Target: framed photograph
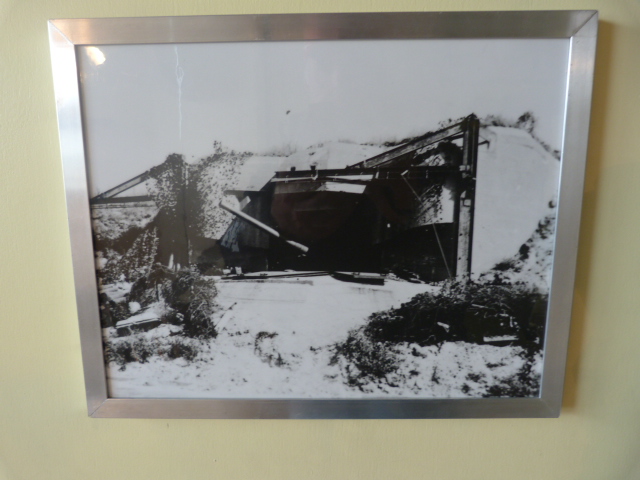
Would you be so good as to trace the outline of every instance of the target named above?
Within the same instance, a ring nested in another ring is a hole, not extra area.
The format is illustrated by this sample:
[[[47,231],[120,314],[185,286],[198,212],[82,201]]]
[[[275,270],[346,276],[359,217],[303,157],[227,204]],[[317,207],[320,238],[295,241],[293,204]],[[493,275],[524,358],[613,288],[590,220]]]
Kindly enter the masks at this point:
[[[50,20],[49,29],[88,407],[92,417],[204,418],[401,418],[552,417],[560,414],[575,272],[597,28],[595,11],[307,14]]]

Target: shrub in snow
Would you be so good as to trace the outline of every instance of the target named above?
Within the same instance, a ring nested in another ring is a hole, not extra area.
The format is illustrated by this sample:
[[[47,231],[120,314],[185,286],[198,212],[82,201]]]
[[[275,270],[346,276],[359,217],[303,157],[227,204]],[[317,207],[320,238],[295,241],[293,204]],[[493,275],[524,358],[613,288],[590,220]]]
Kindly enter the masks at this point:
[[[177,277],[177,273],[159,264],[155,264],[146,274],[135,281],[132,286],[128,296],[128,301],[138,303],[141,307],[145,308],[153,304],[164,300],[167,292],[171,289],[173,283]]]
[[[129,302],[135,302],[146,308],[155,303],[163,303],[165,312],[162,318],[164,323],[184,325],[183,333],[189,337],[198,338],[215,338],[217,333],[211,319],[216,310],[217,306],[214,300],[217,292],[214,280],[201,275],[197,268],[184,269],[177,272],[156,263],[147,276],[139,278],[133,285],[128,298]]]
[[[334,346],[334,352],[330,364],[335,365],[343,362],[344,371],[348,385],[362,389],[367,383],[380,381],[389,382],[388,376],[396,372],[400,361],[393,351],[393,344],[389,342],[374,341],[361,330],[351,331],[345,341]]]
[[[196,268],[191,268],[179,272],[171,284],[170,288],[165,288],[163,292],[166,303],[184,324],[183,333],[189,337],[206,339],[217,337],[217,332],[211,318],[216,310],[214,299],[217,292],[214,280],[202,276]]]
[[[363,328],[363,333],[374,341],[389,342],[412,342],[422,346],[427,345],[439,344],[445,341],[463,341],[475,343],[484,343],[485,339],[509,335],[517,338],[514,342],[528,348],[539,349],[543,335],[546,316],[547,296],[524,284],[498,285],[456,281],[446,283],[438,294],[425,293],[418,295],[398,308],[373,314]]]
[[[271,366],[282,367],[286,367],[290,364],[283,359],[282,355],[277,349],[274,340],[279,334],[272,332],[261,331],[256,336],[254,343],[254,353],[264,362]]]
[[[421,388],[437,388],[454,391],[461,395],[482,396],[531,396],[537,394],[540,378],[539,367],[546,316],[547,296],[533,287],[524,284],[502,285],[467,282],[446,282],[440,292],[419,294],[400,307],[372,314],[363,327],[350,332],[346,340],[335,345],[331,364],[340,366],[347,384],[366,391],[399,387],[406,388],[426,382]],[[428,364],[438,365],[440,355],[444,358],[449,354],[440,349],[455,344],[459,355],[481,355],[474,363],[455,355],[444,363],[460,362],[447,376],[449,383],[459,383],[459,373],[468,372],[463,385],[440,385],[440,380],[424,370]],[[511,366],[501,363],[494,364],[488,359],[501,353],[509,357]],[[490,345],[500,341],[502,346]]]
[[[110,342],[106,342],[105,347],[105,359],[107,363],[114,362],[120,366],[120,370],[124,371],[128,363],[136,362],[141,363],[146,363],[151,356],[158,353],[159,349],[159,345],[157,341],[150,341],[143,338],[139,338],[135,340],[130,340]]]
[[[119,367],[120,372],[126,370],[127,364],[134,363],[145,363],[150,362],[153,356],[167,360],[183,359],[189,362],[194,361],[202,349],[202,345],[196,340],[178,336],[169,338],[165,337],[149,337],[142,334],[133,338],[121,339],[112,339],[105,342],[105,359],[107,363],[115,362]]]
[[[192,361],[198,356],[199,350],[197,346],[192,343],[188,343],[180,339],[175,339],[171,341],[166,352],[167,357],[170,359],[174,359],[183,358],[188,361]]]
[[[522,350],[517,354],[524,360],[522,368],[509,377],[503,379],[495,384],[490,386],[487,391],[483,396],[488,397],[530,397],[539,395],[541,375],[541,366],[542,356],[541,352],[535,352],[531,350]]]

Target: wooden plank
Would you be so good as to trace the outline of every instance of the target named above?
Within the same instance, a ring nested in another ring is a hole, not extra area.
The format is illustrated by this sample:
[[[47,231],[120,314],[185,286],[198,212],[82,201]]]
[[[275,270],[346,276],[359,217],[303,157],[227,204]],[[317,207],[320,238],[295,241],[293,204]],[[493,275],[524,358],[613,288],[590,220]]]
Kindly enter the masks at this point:
[[[471,116],[466,119],[467,124],[464,132],[463,155],[461,167],[460,190],[458,199],[457,212],[458,225],[457,240],[456,277],[469,279],[471,271],[475,200],[475,190],[477,166],[477,162],[479,127],[479,121],[475,116]]]
[[[465,121],[458,124],[454,125],[433,133],[429,133],[423,136],[418,139],[399,146],[393,149],[363,161],[347,167],[347,169],[372,168],[378,168],[383,167],[392,162],[396,158],[411,152],[425,147],[462,133]]]
[[[89,201],[91,205],[116,204],[143,202],[153,201],[153,197],[146,195],[140,196],[115,197],[101,198],[95,197]]]
[[[149,170],[123,183],[92,198],[91,201],[113,197],[145,181],[149,178]]]
[[[225,204],[221,201],[219,204],[220,207],[239,218],[251,224],[277,238],[281,239],[288,244],[304,253],[308,252],[309,248],[297,242],[285,238],[277,231],[256,219],[239,210]]]

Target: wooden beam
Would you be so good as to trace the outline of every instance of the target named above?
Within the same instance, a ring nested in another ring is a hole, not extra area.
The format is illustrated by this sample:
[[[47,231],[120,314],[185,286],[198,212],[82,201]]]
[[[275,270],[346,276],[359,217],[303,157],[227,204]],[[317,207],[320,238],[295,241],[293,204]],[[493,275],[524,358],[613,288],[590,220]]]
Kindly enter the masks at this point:
[[[459,188],[456,207],[457,233],[456,274],[457,278],[470,278],[471,271],[475,201],[475,193],[479,130],[479,120],[473,114],[465,120],[465,126],[463,138],[463,154],[460,169]]]
[[[271,235],[282,240],[293,247],[305,253],[309,252],[309,248],[297,242],[285,238],[277,231],[247,214],[228,205],[221,201],[218,206],[239,218],[249,223]]]
[[[347,169],[372,168],[377,168],[385,166],[396,158],[411,152],[428,146],[459,134],[463,132],[463,127],[467,119],[462,122],[451,126],[436,132],[426,134],[415,140],[404,144],[358,163],[348,166]]]
[[[101,194],[97,195],[91,199],[92,204],[96,200],[104,199],[113,197],[145,181],[149,178],[149,170],[111,189],[106,191]]]
[[[101,198],[95,197],[89,201],[91,205],[116,204],[134,203],[139,202],[144,202],[153,201],[153,197],[146,195],[140,196],[115,197]]]

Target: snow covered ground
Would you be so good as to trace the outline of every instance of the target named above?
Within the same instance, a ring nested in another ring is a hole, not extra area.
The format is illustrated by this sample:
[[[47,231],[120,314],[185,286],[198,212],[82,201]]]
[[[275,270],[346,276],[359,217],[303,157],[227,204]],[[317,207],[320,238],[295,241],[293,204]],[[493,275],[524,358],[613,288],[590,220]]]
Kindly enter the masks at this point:
[[[349,332],[363,325],[371,313],[396,307],[419,293],[437,291],[438,287],[391,280],[382,286],[353,284],[323,276],[253,281],[217,281],[217,300],[220,308],[215,318],[219,333],[217,338],[204,341],[183,339],[200,351],[193,360],[150,356],[145,363],[129,362],[124,370],[113,361],[108,366],[108,383],[111,396],[119,398],[373,398],[390,396],[432,398],[482,396],[494,385],[509,381],[524,365],[520,347],[479,345],[460,342],[426,347],[401,343],[394,351],[404,360],[399,369],[384,382],[371,384],[364,388],[350,386],[340,362],[332,362],[335,343],[345,340]],[[164,325],[159,328],[122,339],[114,338],[114,329],[105,329],[105,335],[115,341],[144,341],[166,346],[183,337],[171,336],[170,326]]]
[[[384,285],[364,285],[339,281],[328,276],[250,281],[218,281],[216,302],[221,306],[214,320],[220,333],[216,339],[203,341],[201,354],[191,363],[183,359],[169,360],[156,356],[149,359],[148,363],[129,363],[123,371],[113,362],[108,366],[109,394],[115,397],[189,397],[193,398],[232,397],[271,397],[275,398],[361,396],[362,392],[347,388],[339,376],[339,367],[329,365],[332,354],[331,345],[344,339],[349,331],[362,325],[371,313],[397,306],[416,295],[436,288],[427,285],[391,280]],[[134,335],[131,340],[142,339],[171,342],[167,325],[151,331]],[[113,328],[104,331],[108,337],[115,335]]]

